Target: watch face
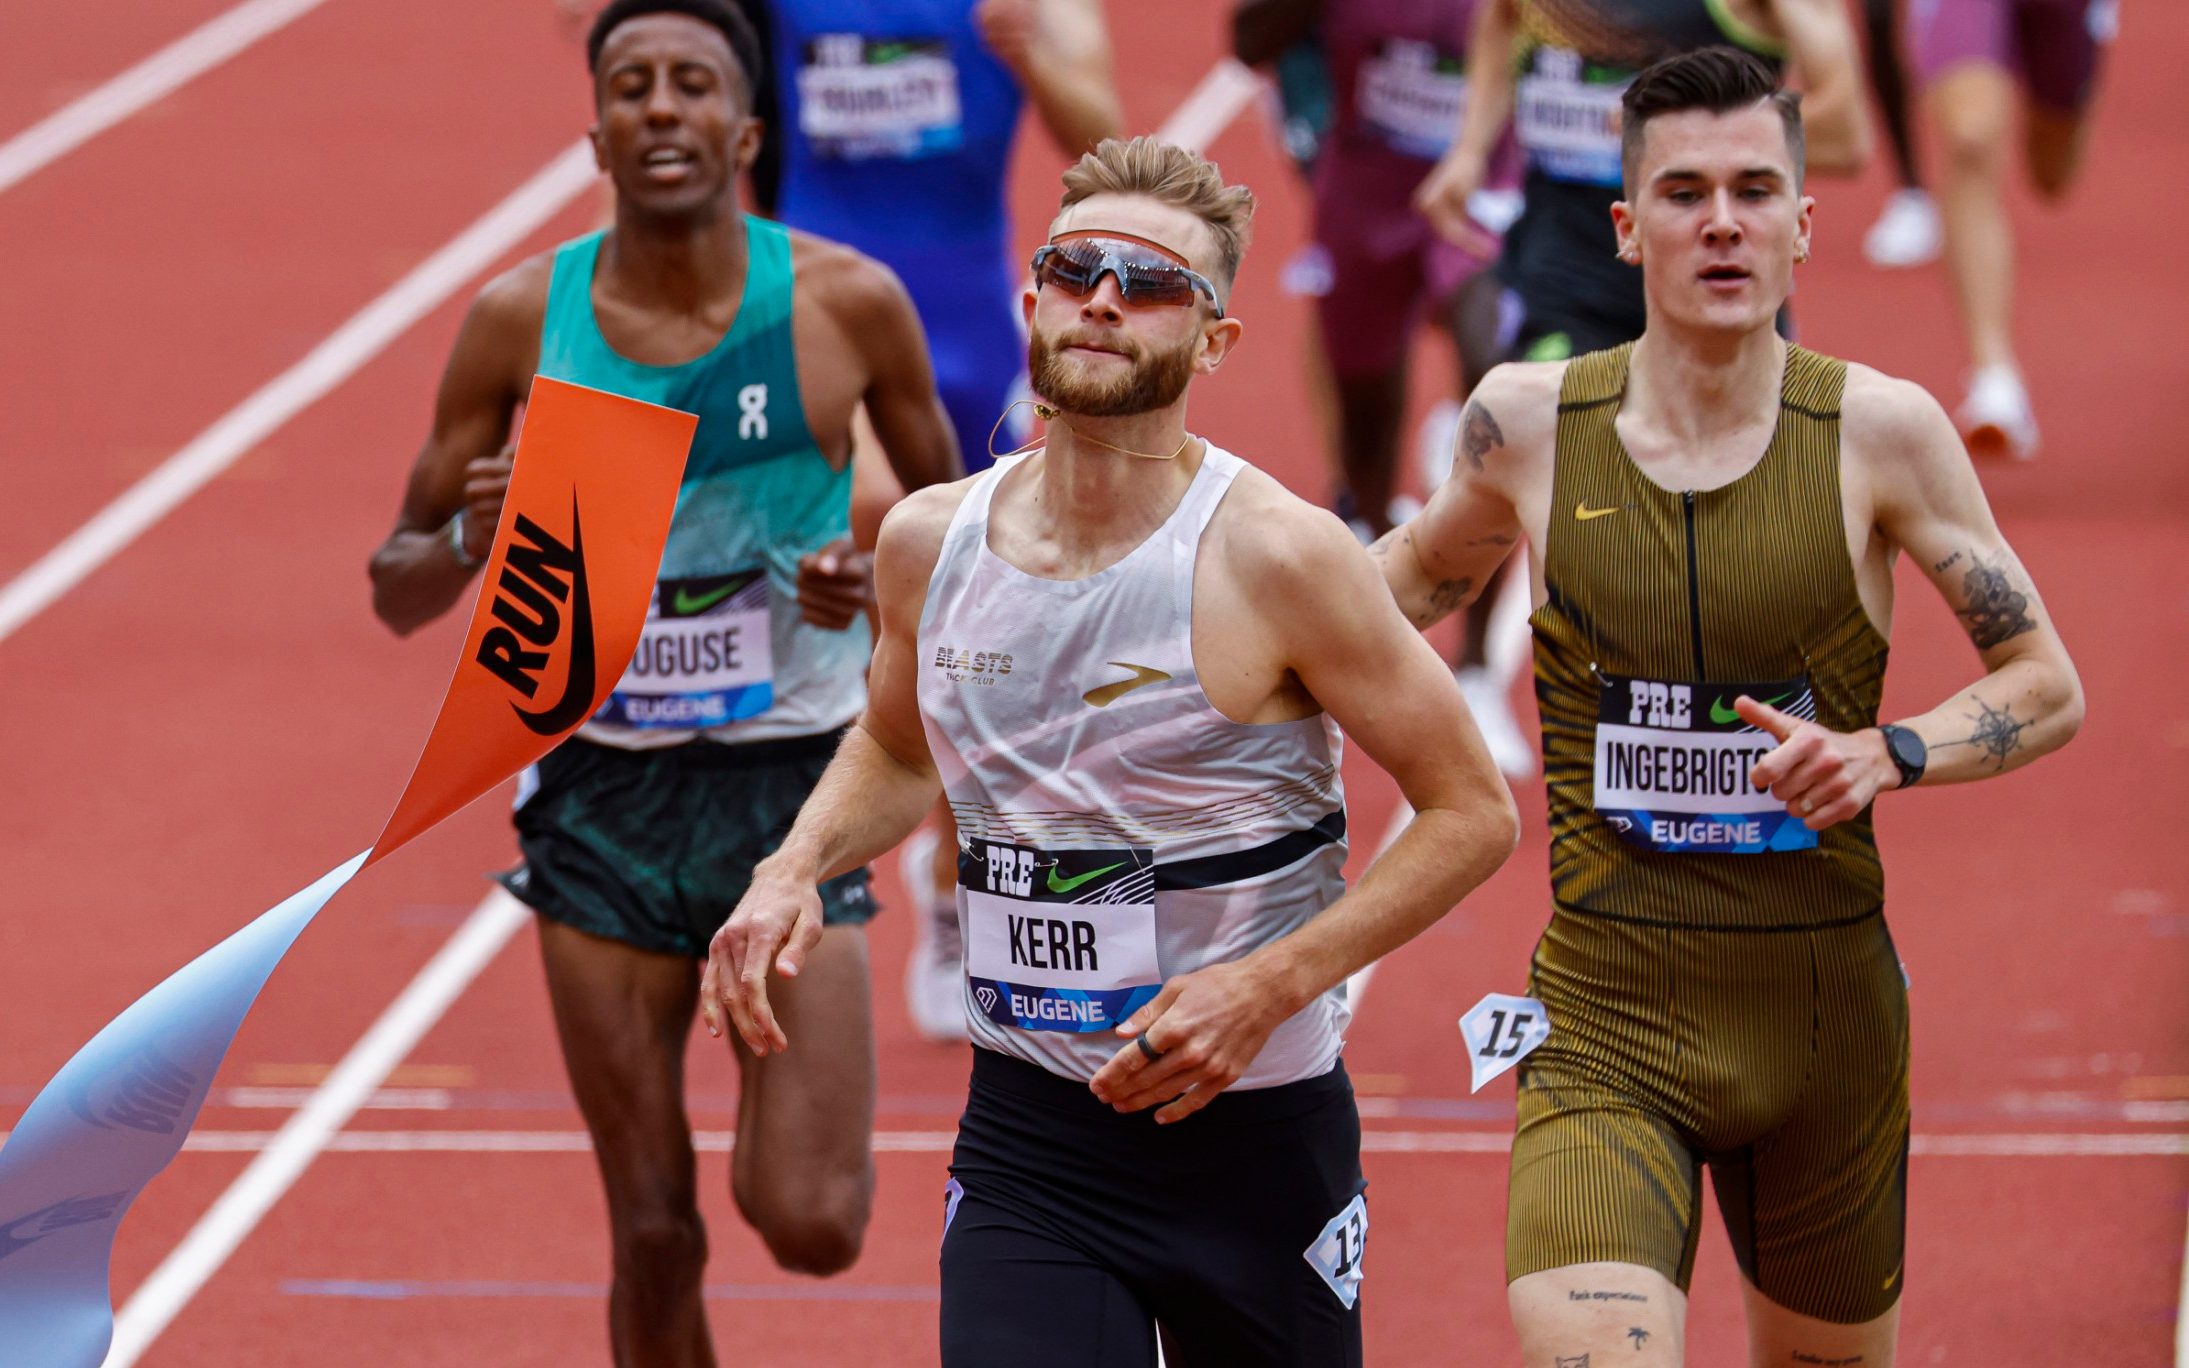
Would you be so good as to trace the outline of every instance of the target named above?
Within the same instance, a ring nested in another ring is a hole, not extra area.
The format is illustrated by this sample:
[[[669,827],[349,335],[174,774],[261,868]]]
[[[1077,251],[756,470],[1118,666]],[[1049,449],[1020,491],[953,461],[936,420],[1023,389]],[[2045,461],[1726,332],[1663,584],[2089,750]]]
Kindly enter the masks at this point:
[[[1920,737],[1908,729],[1896,726],[1885,731],[1889,752],[1896,764],[1904,769],[1919,770],[1925,765],[1927,758],[1927,747]]]

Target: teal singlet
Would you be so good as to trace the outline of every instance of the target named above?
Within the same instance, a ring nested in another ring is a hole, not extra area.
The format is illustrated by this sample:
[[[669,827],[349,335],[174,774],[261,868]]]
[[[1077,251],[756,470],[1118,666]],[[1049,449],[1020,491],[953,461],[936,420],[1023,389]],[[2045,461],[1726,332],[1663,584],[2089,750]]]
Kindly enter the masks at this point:
[[[540,374],[698,414],[699,419],[643,640],[611,698],[580,733],[588,739],[632,749],[672,745],[699,736],[728,743],[811,735],[845,726],[862,706],[870,638],[863,618],[842,632],[803,623],[795,598],[798,558],[849,532],[851,472],[832,465],[815,446],[802,407],[792,333],[793,275],[789,234],[780,224],[746,216],[748,271],[734,322],[716,347],[676,367],[641,365],[614,351],[597,328],[590,293],[603,235],[597,232],[562,245],[555,257],[540,350]]]

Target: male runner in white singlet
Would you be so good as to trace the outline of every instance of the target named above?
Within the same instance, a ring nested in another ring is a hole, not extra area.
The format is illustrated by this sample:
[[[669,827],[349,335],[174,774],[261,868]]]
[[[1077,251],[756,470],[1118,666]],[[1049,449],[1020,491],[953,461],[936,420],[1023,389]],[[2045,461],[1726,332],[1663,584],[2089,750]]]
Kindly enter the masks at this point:
[[[942,1257],[942,1358],[946,1368],[1037,1361],[1047,1368],[1153,1364],[1157,1321],[1178,1364],[1357,1365],[1365,1227],[1357,1110],[1341,1063],[1346,976],[1427,928],[1501,863],[1516,841],[1516,812],[1446,670],[1410,630],[1344,525],[1184,427],[1188,383],[1224,363],[1243,331],[1224,311],[1253,203],[1192,152],[1142,139],[1104,143],[1065,175],[1066,196],[1026,297],[1032,387],[1054,414],[1044,447],[969,480],[912,494],[884,523],[874,569],[882,622],[867,711],[712,947],[702,996],[713,1027],[725,1007],[739,1034],[762,1055],[790,1046],[769,1002],[768,974],[796,977],[821,930],[817,882],[890,848],[944,791],[960,828],[959,895],[975,1067],[951,1171]],[[1418,815],[1351,893],[1345,889],[1340,724],[1393,776]]]

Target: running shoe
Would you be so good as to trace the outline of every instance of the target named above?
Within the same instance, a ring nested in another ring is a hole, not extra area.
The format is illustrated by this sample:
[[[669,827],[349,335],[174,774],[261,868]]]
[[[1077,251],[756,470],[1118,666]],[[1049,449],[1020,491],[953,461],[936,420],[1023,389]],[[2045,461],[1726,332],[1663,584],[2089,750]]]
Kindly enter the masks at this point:
[[[899,851],[899,876],[911,906],[915,939],[904,972],[906,1010],[918,1035],[931,1042],[946,1043],[969,1039],[964,1002],[964,977],[961,934],[953,896],[934,882],[933,868],[939,837],[933,829],[924,827],[904,842]]]
[[[1909,188],[1894,192],[1864,238],[1863,251],[1870,264],[1883,269],[1904,269],[1924,265],[1938,258],[1942,245],[1942,225],[1935,203],[1925,190]]]
[[[1537,766],[1535,749],[1522,732],[1510,708],[1506,690],[1500,687],[1485,668],[1466,665],[1455,672],[1455,680],[1498,769],[1509,779],[1524,779],[1534,776]]]
[[[2008,365],[1993,365],[1979,369],[1972,377],[1967,395],[1955,417],[1971,454],[1984,457],[2007,456],[2017,460],[2030,460],[2038,453],[2039,432],[2027,395],[2018,373]]]

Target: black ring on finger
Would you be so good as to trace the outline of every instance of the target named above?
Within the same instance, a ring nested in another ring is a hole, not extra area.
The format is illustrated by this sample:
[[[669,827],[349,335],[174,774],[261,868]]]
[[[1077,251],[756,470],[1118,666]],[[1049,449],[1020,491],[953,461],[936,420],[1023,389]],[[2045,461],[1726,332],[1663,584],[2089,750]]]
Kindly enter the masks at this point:
[[[1145,1032],[1134,1036],[1134,1042],[1148,1063],[1154,1063],[1160,1061],[1166,1052],[1155,1048],[1149,1042]]]

